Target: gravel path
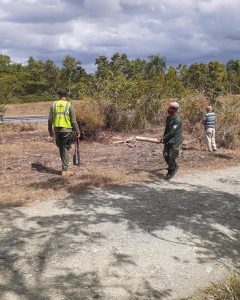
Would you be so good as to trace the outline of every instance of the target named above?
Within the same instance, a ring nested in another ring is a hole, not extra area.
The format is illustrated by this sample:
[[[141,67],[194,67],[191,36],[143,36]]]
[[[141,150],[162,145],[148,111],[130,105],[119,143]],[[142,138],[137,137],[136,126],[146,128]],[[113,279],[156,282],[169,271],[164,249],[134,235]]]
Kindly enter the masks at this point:
[[[239,267],[240,243],[240,166],[226,170],[188,174],[179,174],[170,183],[160,179],[156,182],[139,185],[132,185],[90,190],[63,200],[53,199],[26,207],[1,207],[0,215],[0,299],[6,300],[25,299],[39,300],[44,299],[102,299],[106,300],[123,299],[184,299],[193,292],[212,281],[220,279],[234,267]]]

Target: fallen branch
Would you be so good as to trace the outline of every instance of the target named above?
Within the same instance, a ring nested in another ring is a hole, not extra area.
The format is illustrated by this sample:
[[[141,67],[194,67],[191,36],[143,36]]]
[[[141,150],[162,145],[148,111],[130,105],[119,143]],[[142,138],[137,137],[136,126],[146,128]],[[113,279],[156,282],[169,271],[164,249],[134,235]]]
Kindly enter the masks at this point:
[[[138,137],[137,135],[136,140],[141,141],[143,141],[153,143],[159,143],[159,139],[155,138],[151,138],[139,136]]]
[[[120,144],[129,143],[133,142],[133,139],[131,138],[127,138],[129,139],[117,141],[113,142],[113,144]]]
[[[121,144],[125,143],[125,140],[120,140],[122,141],[116,141],[112,143],[114,144]]]

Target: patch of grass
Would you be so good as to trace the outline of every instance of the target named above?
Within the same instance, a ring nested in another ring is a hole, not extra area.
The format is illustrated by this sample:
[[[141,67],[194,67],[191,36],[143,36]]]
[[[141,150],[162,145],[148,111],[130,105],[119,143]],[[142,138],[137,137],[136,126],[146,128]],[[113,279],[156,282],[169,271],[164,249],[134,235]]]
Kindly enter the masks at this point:
[[[0,125],[0,131],[3,132],[11,132],[15,131],[15,125],[10,123],[4,123]]]
[[[26,133],[32,131],[40,133],[46,133],[46,135],[48,131],[46,123],[42,123],[34,122],[35,123],[29,122],[23,122],[21,123],[12,123],[0,124],[0,135],[3,139],[6,136],[13,136],[21,132],[23,133],[26,132]]]
[[[56,196],[56,194],[54,190],[46,190],[42,189],[40,193],[34,189],[30,188],[28,188],[25,186],[18,186],[14,183],[9,187],[1,187],[0,203],[0,207],[25,206],[34,203],[34,201],[38,201],[48,199]],[[66,193],[59,191],[57,196],[60,198],[66,196]]]
[[[89,188],[96,187],[104,187],[112,185],[130,184],[131,182],[146,181],[148,180],[148,174],[143,172],[139,174],[124,174],[123,172],[117,171],[111,169],[107,170],[103,169],[96,169],[94,173],[95,174],[87,173],[79,176],[76,172],[73,177],[67,178],[63,178],[59,176],[57,177],[49,178],[45,181],[41,181],[32,183],[27,187],[31,190],[40,191],[44,192],[48,190],[54,191],[58,191],[58,193],[61,189],[63,193],[75,195],[80,193],[85,190]]]
[[[68,187],[68,189],[69,193],[76,194],[80,193],[81,191],[91,187],[103,187],[113,185],[130,184],[131,182],[144,181],[148,180],[148,174],[143,172],[139,174],[124,174],[123,172],[112,170],[103,170],[99,169],[93,174],[86,174],[79,177],[78,183],[77,184],[75,180],[75,186],[74,184]]]
[[[22,122],[19,126],[19,128],[18,126],[20,132],[25,131],[34,131],[38,130],[38,123],[26,122]]]
[[[236,272],[234,272],[225,283],[211,283],[210,285],[197,295],[187,299],[192,300],[239,300],[240,298],[240,274]]]

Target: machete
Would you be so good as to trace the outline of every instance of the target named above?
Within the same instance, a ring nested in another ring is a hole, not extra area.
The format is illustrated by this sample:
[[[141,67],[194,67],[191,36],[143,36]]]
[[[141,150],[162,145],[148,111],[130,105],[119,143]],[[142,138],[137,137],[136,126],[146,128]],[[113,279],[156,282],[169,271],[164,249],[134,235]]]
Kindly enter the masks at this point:
[[[76,138],[75,143],[75,149],[73,157],[73,164],[77,166],[80,166],[80,153],[79,142],[79,138]]]

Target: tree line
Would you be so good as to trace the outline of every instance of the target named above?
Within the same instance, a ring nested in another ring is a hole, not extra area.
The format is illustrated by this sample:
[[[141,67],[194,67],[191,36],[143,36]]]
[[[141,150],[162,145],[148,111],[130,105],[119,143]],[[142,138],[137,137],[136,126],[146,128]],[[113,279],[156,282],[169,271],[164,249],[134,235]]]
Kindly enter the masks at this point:
[[[227,136],[231,136],[230,142],[240,139],[239,120],[240,98],[234,95],[240,94],[240,59],[230,60],[225,64],[218,61],[212,61],[208,63],[194,63],[189,66],[184,65],[172,66],[167,67],[166,59],[158,54],[150,56],[146,59],[129,59],[126,54],[115,53],[111,58],[101,55],[95,59],[96,72],[92,73],[87,72],[80,61],[70,56],[65,56],[60,67],[51,60],[42,61],[30,57],[26,65],[14,62],[6,55],[0,55],[0,113],[4,111],[5,104],[56,100],[59,87],[67,89],[70,98],[82,100],[76,103],[78,120],[88,125],[91,131],[97,128],[102,128],[116,130],[124,130],[134,128],[144,128],[163,123],[166,107],[166,102],[173,98],[180,102],[181,114],[186,128],[191,132],[196,124],[200,122],[206,105],[210,104],[214,106],[218,114],[218,124],[225,141]],[[225,94],[231,94],[225,104],[219,100]]]
[[[199,92],[204,94],[210,101],[214,101],[217,96],[228,93],[233,94],[240,94],[240,59],[235,60],[231,60],[224,64],[218,61],[214,61],[207,63],[194,63],[189,66],[183,65],[166,67],[166,59],[158,55],[151,55],[146,60],[138,58],[131,60],[124,54],[115,53],[109,60],[106,56],[100,56],[95,59],[96,70],[94,74],[88,74],[80,61],[68,55],[64,58],[61,66],[57,66],[52,60],[42,61],[30,57],[26,65],[13,62],[9,56],[5,55],[0,55],[0,98],[1,103],[43,101],[51,100],[56,98],[59,87],[65,87],[73,99],[80,99],[85,97],[98,98],[105,98],[115,103],[118,102],[124,103],[128,108],[135,107],[140,98],[145,98],[147,101],[153,98],[157,101],[165,97],[171,97],[180,98],[191,92]]]

